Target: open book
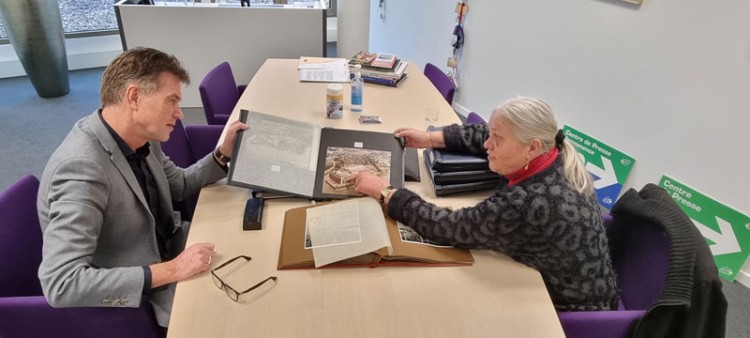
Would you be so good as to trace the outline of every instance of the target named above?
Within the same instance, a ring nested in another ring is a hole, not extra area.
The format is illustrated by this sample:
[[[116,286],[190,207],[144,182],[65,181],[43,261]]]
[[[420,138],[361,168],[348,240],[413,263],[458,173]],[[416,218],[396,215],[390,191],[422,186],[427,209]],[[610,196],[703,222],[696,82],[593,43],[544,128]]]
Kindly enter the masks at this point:
[[[244,131],[238,132],[234,147],[232,164],[228,176],[228,184],[264,191],[273,191],[315,199],[341,199],[353,196],[363,196],[354,190],[354,181],[358,172],[369,171],[383,178],[394,187],[403,187],[404,177],[404,149],[401,140],[388,133],[328,128],[256,112],[241,110],[240,120],[251,127]]]
[[[319,206],[310,206],[291,209],[286,211],[279,254],[278,269],[290,269],[327,267],[376,266],[381,265],[412,266],[471,265],[474,260],[471,253],[467,250],[437,245],[423,238],[410,228],[384,215],[380,203],[370,197],[335,202]]]

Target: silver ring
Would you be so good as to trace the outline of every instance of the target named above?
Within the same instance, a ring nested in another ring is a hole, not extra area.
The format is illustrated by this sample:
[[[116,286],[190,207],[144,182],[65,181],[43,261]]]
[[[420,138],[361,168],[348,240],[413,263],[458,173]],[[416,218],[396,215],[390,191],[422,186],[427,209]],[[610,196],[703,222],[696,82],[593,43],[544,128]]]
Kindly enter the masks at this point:
[[[209,256],[208,265],[211,265],[212,260],[212,256]]]

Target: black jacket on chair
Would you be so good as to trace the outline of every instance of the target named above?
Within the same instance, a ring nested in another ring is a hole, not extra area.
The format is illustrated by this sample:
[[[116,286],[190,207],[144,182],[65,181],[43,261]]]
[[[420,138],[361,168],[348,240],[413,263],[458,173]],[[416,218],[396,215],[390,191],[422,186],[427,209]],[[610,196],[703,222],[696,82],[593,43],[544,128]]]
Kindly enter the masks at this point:
[[[662,227],[669,239],[670,247],[669,268],[664,287],[660,295],[636,326],[633,337],[725,337],[727,304],[714,260],[706,241],[691,220],[669,196],[665,190],[653,184],[648,184],[639,192],[631,189],[621,197],[611,211],[615,220],[629,222],[647,222]]]

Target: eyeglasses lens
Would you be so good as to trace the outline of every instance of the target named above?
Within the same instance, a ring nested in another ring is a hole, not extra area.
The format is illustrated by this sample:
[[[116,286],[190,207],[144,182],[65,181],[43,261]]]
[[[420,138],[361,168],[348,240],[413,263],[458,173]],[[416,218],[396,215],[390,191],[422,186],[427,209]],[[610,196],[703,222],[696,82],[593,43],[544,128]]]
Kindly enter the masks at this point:
[[[218,288],[223,289],[224,287],[224,283],[220,280],[218,278],[214,273],[211,273],[212,279],[214,283]]]
[[[228,286],[225,286],[224,289],[229,297],[231,299],[236,302],[238,301],[239,297],[239,293],[233,289]]]

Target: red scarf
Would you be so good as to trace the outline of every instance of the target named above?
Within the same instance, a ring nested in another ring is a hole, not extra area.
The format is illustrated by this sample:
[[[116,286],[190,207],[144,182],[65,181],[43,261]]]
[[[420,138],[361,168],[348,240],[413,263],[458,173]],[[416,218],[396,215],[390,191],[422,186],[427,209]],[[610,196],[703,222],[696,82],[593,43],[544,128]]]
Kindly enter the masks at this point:
[[[557,148],[553,147],[551,150],[533,159],[529,162],[527,167],[523,167],[515,172],[505,176],[509,181],[508,186],[513,186],[543,170],[553,164],[557,157],[559,152]]]

